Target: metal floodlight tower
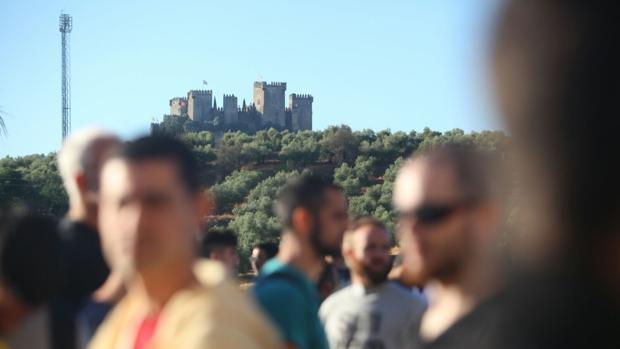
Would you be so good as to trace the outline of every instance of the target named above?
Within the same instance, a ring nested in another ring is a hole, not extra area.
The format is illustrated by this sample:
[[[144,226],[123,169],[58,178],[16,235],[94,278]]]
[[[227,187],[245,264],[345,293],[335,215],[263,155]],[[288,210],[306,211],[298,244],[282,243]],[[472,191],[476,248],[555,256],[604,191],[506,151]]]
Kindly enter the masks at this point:
[[[67,14],[61,13],[59,20],[59,31],[61,32],[62,60],[62,136],[62,140],[64,143],[65,138],[69,135],[71,127],[70,96],[70,49],[69,40],[72,27],[72,17]]]

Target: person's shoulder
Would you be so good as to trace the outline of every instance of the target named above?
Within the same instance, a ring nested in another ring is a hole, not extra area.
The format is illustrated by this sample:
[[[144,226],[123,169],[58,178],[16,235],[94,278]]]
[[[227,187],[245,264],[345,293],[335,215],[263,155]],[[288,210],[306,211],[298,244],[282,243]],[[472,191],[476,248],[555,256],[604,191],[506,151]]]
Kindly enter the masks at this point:
[[[89,349],[100,349],[111,348],[117,346],[116,340],[119,338],[124,328],[128,327],[130,324],[128,320],[130,318],[129,314],[136,312],[137,305],[130,295],[126,295],[112,308],[96,331],[88,346]]]
[[[350,285],[335,292],[326,298],[322,304],[321,307],[329,308],[337,306],[350,299],[352,295],[353,291],[353,286]]]
[[[420,312],[424,311],[427,305],[425,299],[419,294],[411,290],[409,290],[392,282],[388,282],[386,286],[388,296],[392,299],[401,303],[403,307],[408,307],[411,311]]]
[[[225,277],[216,275],[209,284],[200,286],[194,289],[184,291],[175,296],[166,309],[168,320],[166,324],[169,328],[176,328],[181,337],[186,338],[193,336],[204,339],[198,342],[209,343],[209,348],[226,347],[236,347],[269,348],[278,343],[278,334],[250,296],[242,292],[229,280]]]
[[[274,274],[264,278],[259,279],[254,286],[252,291],[258,300],[262,303],[272,300],[278,302],[286,300],[287,304],[296,303],[303,303],[305,298],[302,287],[296,284],[294,280],[281,275]]]
[[[87,224],[83,222],[75,221],[68,218],[62,218],[58,223],[58,231],[62,242],[67,243],[81,243],[88,242],[94,240],[99,240],[99,234],[96,228],[92,227]]]
[[[386,282],[385,287],[386,291],[393,297],[397,297],[407,299],[414,299],[418,298],[416,294],[414,293],[412,289],[409,289],[399,285],[393,282]]]
[[[352,285],[346,287],[335,292],[326,298],[321,305],[319,310],[319,314],[320,318],[324,321],[327,316],[336,309],[345,304],[349,303],[352,293]]]

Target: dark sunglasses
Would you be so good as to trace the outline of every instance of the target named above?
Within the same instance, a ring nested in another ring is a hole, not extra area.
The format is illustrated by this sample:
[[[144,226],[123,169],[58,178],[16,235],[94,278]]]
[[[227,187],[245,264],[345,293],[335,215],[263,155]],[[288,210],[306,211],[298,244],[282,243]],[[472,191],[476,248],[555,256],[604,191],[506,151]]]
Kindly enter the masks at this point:
[[[470,202],[460,202],[452,205],[432,204],[426,204],[412,210],[398,213],[399,220],[404,221],[404,220],[415,221],[421,224],[428,225],[436,224],[444,220],[458,210],[465,207],[469,206]]]

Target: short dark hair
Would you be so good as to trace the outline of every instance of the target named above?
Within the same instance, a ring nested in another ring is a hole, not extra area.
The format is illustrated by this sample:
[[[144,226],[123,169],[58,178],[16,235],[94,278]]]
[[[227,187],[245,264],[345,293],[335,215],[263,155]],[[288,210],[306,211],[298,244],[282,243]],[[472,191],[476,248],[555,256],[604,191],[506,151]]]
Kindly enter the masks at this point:
[[[198,166],[195,158],[190,149],[181,141],[174,138],[162,135],[152,135],[138,138],[132,141],[126,142],[116,151],[110,156],[113,158],[118,158],[126,160],[130,162],[140,162],[150,160],[168,160],[174,163],[178,170],[179,178],[186,189],[190,192],[197,192],[200,188],[200,182],[198,172]]]
[[[229,247],[236,248],[238,241],[237,237],[234,232],[227,230],[219,232],[210,232],[206,234],[202,241],[200,255],[208,259],[212,253],[217,251],[225,247]]]
[[[295,209],[301,207],[308,209],[312,213],[317,213],[324,202],[325,192],[328,190],[336,190],[341,191],[340,187],[326,180],[322,177],[315,175],[306,174],[294,178],[288,182],[279,194],[274,207],[274,210],[284,227],[290,228],[292,223],[292,214]]]
[[[273,242],[263,242],[254,246],[254,249],[259,249],[259,250],[264,252],[267,259],[270,259],[274,257],[278,254],[279,250],[279,246],[277,243]]]
[[[35,306],[49,301],[55,293],[59,285],[60,275],[60,241],[56,223],[53,219],[32,214],[27,210],[15,210],[0,211],[0,280],[18,299],[27,304]]]

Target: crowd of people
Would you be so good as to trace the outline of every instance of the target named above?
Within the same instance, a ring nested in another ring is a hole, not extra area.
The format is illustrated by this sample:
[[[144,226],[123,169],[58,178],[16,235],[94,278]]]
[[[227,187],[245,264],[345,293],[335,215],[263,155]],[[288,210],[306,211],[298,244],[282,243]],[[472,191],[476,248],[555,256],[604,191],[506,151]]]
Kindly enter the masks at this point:
[[[612,26],[618,16],[617,6],[600,1],[509,0],[498,22],[491,59],[498,103],[513,144],[509,157],[461,145],[444,145],[413,154],[399,169],[392,192],[397,224],[394,242],[388,229],[374,217],[349,217],[346,194],[326,177],[305,174],[289,181],[274,199],[274,212],[283,227],[279,243],[261,242],[253,248],[249,262],[256,277],[250,291],[241,290],[235,280],[239,263],[234,232],[204,232],[204,220],[213,206],[201,185],[195,158],[183,142],[162,136],[146,136],[123,143],[111,133],[95,130],[75,132],[58,153],[58,163],[71,208],[60,224],[17,207],[0,214],[0,348],[108,349],[205,348],[535,348],[620,347],[615,331],[620,324],[620,174],[612,155],[620,154],[620,147],[613,134],[620,125],[620,118],[613,116],[620,84],[618,48]],[[398,257],[390,255],[395,242],[399,247]],[[515,200],[519,211],[507,210]]]

